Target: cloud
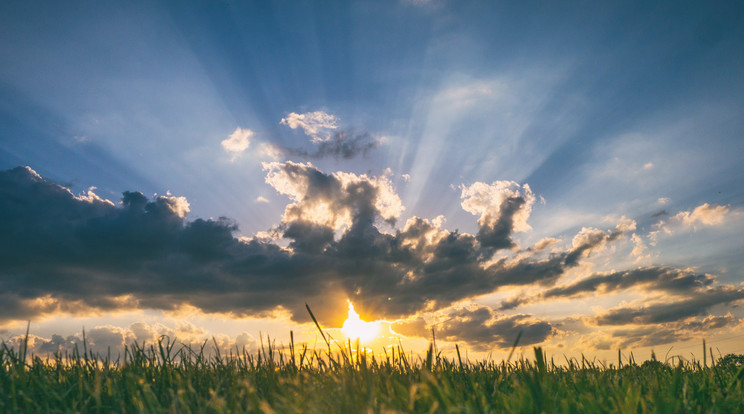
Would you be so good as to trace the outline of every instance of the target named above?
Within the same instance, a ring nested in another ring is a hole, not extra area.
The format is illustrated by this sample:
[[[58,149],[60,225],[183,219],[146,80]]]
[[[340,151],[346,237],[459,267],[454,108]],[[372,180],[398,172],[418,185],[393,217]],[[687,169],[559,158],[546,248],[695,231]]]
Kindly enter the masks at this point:
[[[670,221],[677,222],[689,227],[693,227],[697,225],[713,226],[722,224],[730,210],[730,206],[711,205],[706,203],[695,208],[692,212],[686,211],[680,212],[671,218]]]
[[[601,275],[580,285],[554,286],[564,274],[598,249],[634,228],[634,223],[624,218],[613,230],[582,229],[568,248],[559,248],[555,240],[547,240],[513,258],[493,258],[494,252],[512,245],[512,232],[527,229],[527,220],[534,196],[528,186],[512,183],[463,186],[463,208],[479,216],[476,235],[443,229],[444,219],[408,218],[402,228],[391,227],[405,211],[388,175],[377,176],[342,172],[326,173],[309,163],[264,163],[267,184],[290,199],[279,224],[270,232],[285,239],[280,245],[273,237],[236,237],[237,225],[227,218],[187,221],[189,206],[186,198],[169,195],[149,199],[139,192],[124,192],[118,204],[88,194],[79,196],[25,167],[0,172],[0,246],[0,300],[3,304],[2,321],[32,319],[61,312],[70,314],[129,309],[177,309],[187,304],[206,312],[226,313],[235,316],[262,316],[283,309],[297,321],[307,321],[304,303],[309,303],[322,324],[339,324],[348,297],[361,312],[377,318],[405,319],[428,312],[445,311],[457,303],[507,287],[537,285],[554,290],[552,294],[568,296],[629,286],[662,286],[670,291],[707,288],[710,278],[670,270],[644,269],[616,275]],[[464,311],[452,315],[474,330],[469,335],[452,323],[444,324],[449,337],[460,335],[475,343],[493,334],[497,344],[511,342],[510,333],[526,328],[535,341],[549,333],[545,324],[526,316],[508,317],[482,310],[471,315]],[[642,310],[629,316],[631,321],[644,316]],[[539,252],[553,245],[548,257]],[[601,314],[608,322],[618,318]],[[144,331],[132,328],[136,337]]]
[[[654,218],[665,216],[667,216],[669,213],[665,210],[660,210],[652,215],[651,217]]]
[[[495,249],[511,248],[514,244],[509,236],[515,231],[522,232],[531,229],[527,223],[535,198],[528,184],[521,186],[517,183],[512,181],[496,181],[491,184],[480,182],[473,183],[469,186],[461,185],[462,208],[466,211],[479,216],[478,223],[480,227],[477,237],[482,246]]]
[[[596,348],[607,349],[625,349],[633,347],[644,347],[657,346],[694,339],[702,334],[709,335],[714,331],[726,328],[733,328],[741,323],[741,319],[737,318],[730,313],[718,316],[710,315],[703,318],[696,318],[691,320],[637,327],[616,329],[609,332],[603,332],[596,335],[593,342]]]
[[[386,176],[376,177],[340,172],[329,175],[322,172],[309,163],[304,164],[289,161],[284,163],[264,163],[263,168],[267,173],[266,182],[280,193],[289,196],[294,202],[286,207],[282,220],[285,223],[297,221],[313,223],[337,230],[344,226],[350,227],[357,221],[373,221],[378,216],[388,222],[394,223],[404,209],[400,199],[393,189],[390,181]]]
[[[410,337],[428,337],[431,333],[430,327],[428,326],[423,318],[418,317],[412,319],[398,320],[391,324],[391,329],[393,329],[395,333]]]
[[[299,157],[306,160],[313,160],[331,157],[331,158],[349,160],[360,155],[366,156],[369,151],[375,148],[382,142],[384,138],[375,138],[368,133],[362,133],[358,134],[347,131],[339,131],[339,120],[335,115],[320,111],[301,114],[293,113],[288,114],[286,118],[281,119],[280,123],[294,129],[301,128],[307,136],[312,137],[312,143],[317,146],[311,150],[300,147],[281,146],[269,143],[263,144],[261,152],[265,155],[276,160],[282,155],[286,157]]]
[[[551,288],[531,297],[513,297],[502,302],[500,309],[512,309],[525,304],[560,298],[568,298],[584,296],[588,294],[596,295],[598,293],[609,294],[633,288],[666,292],[676,295],[688,295],[703,292],[715,283],[715,277],[708,274],[700,274],[689,271],[666,267],[652,266],[648,267],[603,274],[596,274],[569,284]]]
[[[560,242],[560,239],[549,237],[540,240],[528,249],[535,252],[539,252],[544,250],[550,247],[555,245]]]
[[[691,230],[695,231],[700,227],[709,227],[722,225],[735,212],[732,212],[730,206],[724,206],[705,203],[690,211],[682,211],[669,218],[667,221],[661,220],[655,224],[656,230],[649,233],[648,237],[651,245],[655,245],[661,234],[670,235],[676,232],[684,230]],[[652,215],[654,218],[668,215],[667,210]]]
[[[635,228],[635,222],[629,223],[623,218],[613,231],[604,231],[599,229],[583,227],[577,235],[573,238],[572,243],[573,248],[567,256],[565,260],[566,265],[575,266],[580,258],[600,249],[608,243],[615,240],[621,236],[626,232]]]
[[[277,159],[279,155],[299,157],[305,159],[321,159],[331,157],[331,158],[349,160],[361,155],[366,157],[367,153],[379,145],[380,140],[373,138],[370,134],[366,133],[354,135],[344,131],[340,131],[329,136],[329,138],[321,141],[313,141],[318,145],[312,152],[302,148],[283,147],[267,144],[271,147],[271,151],[266,151],[267,154],[273,154],[272,158]]]
[[[680,321],[696,316],[707,314],[708,310],[715,305],[726,304],[744,299],[744,289],[737,289],[731,286],[725,286],[709,289],[694,296],[677,300],[673,302],[659,303],[641,306],[622,306],[600,314],[593,321],[599,325],[657,324]]]
[[[513,346],[517,336],[521,335],[519,345],[529,345],[544,342],[556,331],[548,322],[536,320],[529,315],[498,316],[492,309],[485,307],[460,309],[450,314],[450,318],[438,326],[437,333],[440,338],[447,341],[465,341],[479,351],[487,351],[497,347],[504,349]]]
[[[552,288],[544,293],[544,298],[574,296],[587,293],[593,293],[598,291],[609,292],[641,286],[645,288],[669,292],[687,293],[710,286],[716,280],[713,276],[705,274],[696,274],[689,271],[663,267],[648,267],[601,275],[595,275],[571,284],[564,286]]]
[[[237,155],[249,148],[251,142],[251,138],[256,134],[251,130],[238,127],[229,137],[221,142],[222,147],[226,151]]]
[[[634,233],[631,237],[631,241],[633,242],[634,246],[631,252],[632,256],[636,257],[636,263],[651,256],[645,254],[648,252],[648,247],[643,240],[643,238]]]
[[[287,115],[287,117],[281,119],[280,123],[288,126],[292,129],[302,128],[305,134],[312,137],[314,142],[321,142],[329,140],[331,136],[331,131],[337,129],[339,119],[334,115],[321,111],[315,111],[302,114],[298,114],[293,112]]]

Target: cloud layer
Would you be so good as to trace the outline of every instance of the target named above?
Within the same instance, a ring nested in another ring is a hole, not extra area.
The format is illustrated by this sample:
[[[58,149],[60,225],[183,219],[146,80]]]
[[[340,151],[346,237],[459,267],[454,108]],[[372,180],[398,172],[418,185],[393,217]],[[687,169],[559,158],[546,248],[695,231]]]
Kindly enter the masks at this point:
[[[227,218],[186,221],[189,208],[186,198],[167,195],[149,199],[139,192],[125,192],[116,204],[97,196],[92,189],[80,196],[24,167],[0,172],[0,246],[0,299],[4,304],[3,321],[31,319],[56,312],[83,313],[93,309],[108,311],[137,308],[175,309],[188,304],[207,312],[223,312],[239,316],[268,314],[282,308],[296,320],[307,321],[304,305],[308,301],[323,323],[338,325],[349,297],[363,313],[390,320],[424,316],[436,312],[449,318],[439,328],[443,339],[465,341],[478,348],[509,347],[518,333],[523,332],[522,344],[543,342],[557,332],[552,323],[527,314],[502,313],[528,303],[634,288],[673,294],[680,300],[609,309],[587,322],[596,326],[644,325],[670,322],[693,323],[695,317],[708,318],[710,307],[743,299],[742,290],[716,284],[714,276],[663,267],[650,267],[606,274],[596,274],[568,284],[556,285],[568,271],[577,268],[590,255],[634,230],[635,223],[626,219],[610,230],[583,228],[566,248],[557,248],[557,239],[547,239],[522,250],[512,239],[514,232],[525,231],[535,197],[528,185],[502,181],[462,186],[462,208],[479,217],[477,235],[443,229],[441,219],[411,218],[396,228],[404,208],[389,178],[339,172],[327,174],[309,163],[264,163],[267,183],[290,200],[275,231],[288,241],[286,247],[264,238],[235,238],[236,224]],[[503,303],[500,311],[483,307],[463,307],[458,303],[510,287],[535,286],[542,291],[530,297],[516,297]]]

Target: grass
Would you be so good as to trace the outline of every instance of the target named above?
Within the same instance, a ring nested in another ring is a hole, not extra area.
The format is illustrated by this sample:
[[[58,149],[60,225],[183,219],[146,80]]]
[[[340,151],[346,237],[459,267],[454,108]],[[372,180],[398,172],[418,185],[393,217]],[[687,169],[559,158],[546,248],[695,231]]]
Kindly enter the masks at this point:
[[[252,354],[240,349],[225,356],[205,343],[197,350],[163,338],[158,343],[127,346],[123,356],[115,360],[82,349],[44,359],[26,355],[26,346],[16,350],[3,344],[0,350],[0,412],[148,412],[152,413],[229,412],[320,412],[324,413],[405,412],[429,413],[462,412],[484,413],[489,412],[618,412],[623,413],[744,412],[744,356],[729,355],[710,365],[676,358],[674,364],[651,360],[639,365],[633,362],[620,366],[598,364],[587,360],[567,360],[559,366],[536,346],[533,360],[467,362],[460,359],[459,348],[455,358],[444,358],[432,342],[426,355],[413,357],[398,346],[380,357],[369,355],[349,342],[341,346],[324,336],[327,348],[321,351],[295,346],[293,340],[287,348],[278,348],[270,343]]]

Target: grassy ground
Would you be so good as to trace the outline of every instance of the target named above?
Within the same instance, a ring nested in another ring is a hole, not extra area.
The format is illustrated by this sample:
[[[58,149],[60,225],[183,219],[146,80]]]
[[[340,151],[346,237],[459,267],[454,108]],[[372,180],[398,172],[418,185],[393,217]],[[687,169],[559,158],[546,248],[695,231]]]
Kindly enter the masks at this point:
[[[539,348],[535,348],[535,360],[465,363],[458,358],[446,359],[437,354],[433,345],[425,356],[414,359],[397,348],[382,357],[367,356],[351,344],[322,352],[292,346],[282,351],[269,346],[254,354],[206,355],[206,346],[199,349],[175,346],[167,340],[158,344],[128,347],[124,357],[115,361],[81,350],[47,359],[26,356],[23,348],[15,350],[3,345],[0,351],[0,412],[279,412],[355,413],[360,412],[661,412],[667,413],[698,412],[744,413],[744,373],[741,356],[727,356],[708,368],[697,362],[676,360],[674,365],[653,361],[622,366],[602,366],[586,361],[571,361],[559,367],[546,359]]]

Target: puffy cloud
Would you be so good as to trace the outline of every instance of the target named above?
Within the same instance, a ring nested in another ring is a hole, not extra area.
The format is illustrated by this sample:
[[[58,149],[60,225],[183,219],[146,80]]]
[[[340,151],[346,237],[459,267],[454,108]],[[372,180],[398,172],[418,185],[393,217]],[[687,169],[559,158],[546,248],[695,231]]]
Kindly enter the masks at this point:
[[[343,226],[352,226],[355,221],[363,220],[372,221],[378,216],[389,222],[394,222],[400,215],[403,209],[400,199],[393,189],[390,181],[386,176],[376,177],[340,172],[329,175],[323,173],[311,164],[289,162],[281,163],[263,163],[264,168],[267,172],[266,182],[279,192],[290,197],[295,202],[286,207],[283,222],[303,221],[329,227],[336,231]]]
[[[241,153],[250,147],[251,139],[255,134],[254,131],[238,127],[234,132],[229,135],[227,139],[223,140],[221,144],[224,150],[231,153],[236,154]]]
[[[705,203],[690,211],[682,211],[669,218],[666,222],[662,220],[655,225],[657,230],[649,233],[651,244],[655,244],[660,234],[672,234],[676,231],[687,229],[697,230],[699,226],[718,226],[724,223],[732,213],[729,206],[713,205]],[[669,214],[665,211],[662,212],[665,214],[657,213],[652,217],[657,217]]]
[[[544,250],[550,247],[555,245],[560,242],[560,239],[550,237],[542,239],[528,249],[535,252],[539,252]]]
[[[507,214],[510,207],[509,200],[521,200],[518,210],[511,213],[514,231],[526,231],[531,228],[527,223],[535,197],[528,184],[522,186],[512,181],[496,181],[491,184],[476,182],[469,186],[461,185],[462,206],[464,210],[480,217],[478,221],[480,225],[493,225],[502,215]]]
[[[611,242],[622,236],[627,232],[636,229],[636,222],[622,217],[613,231],[605,231],[594,228],[582,228],[578,234],[573,238],[572,243],[573,248],[566,258],[566,264],[573,266],[577,264],[579,258],[590,254],[595,251],[599,250],[604,247],[606,243]]]
[[[528,184],[521,186],[517,183],[512,181],[496,181],[491,184],[480,182],[473,183],[469,186],[461,185],[462,208],[466,211],[479,216],[478,222],[480,226],[477,238],[483,247],[495,249],[511,248],[514,244],[510,237],[513,231],[523,232],[531,229],[527,223],[535,198]]]
[[[172,196],[169,192],[166,196],[162,196],[157,199],[165,204],[175,215],[181,219],[185,219],[190,211],[190,205],[186,198],[182,196]]]
[[[645,257],[648,248],[641,237],[634,233],[631,237],[631,241],[633,242],[634,246],[633,250],[631,252],[632,256],[636,257],[636,261],[639,261]]]
[[[338,118],[331,114],[321,111],[315,111],[302,114],[298,114],[293,112],[287,115],[287,117],[281,119],[280,123],[288,126],[293,129],[302,128],[305,134],[312,137],[314,142],[320,142],[328,140],[331,136],[331,131],[338,128]]]
[[[708,226],[719,225],[723,223],[730,209],[729,206],[712,205],[705,203],[695,208],[692,212],[687,211],[679,212],[669,220],[679,222],[687,226],[693,227],[696,225],[704,225]]]

